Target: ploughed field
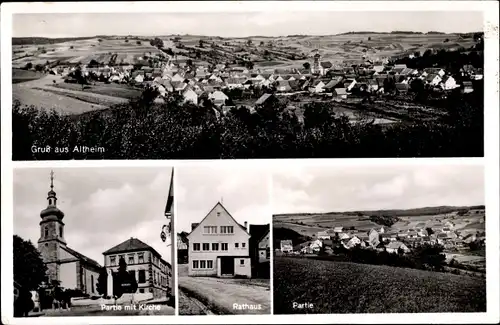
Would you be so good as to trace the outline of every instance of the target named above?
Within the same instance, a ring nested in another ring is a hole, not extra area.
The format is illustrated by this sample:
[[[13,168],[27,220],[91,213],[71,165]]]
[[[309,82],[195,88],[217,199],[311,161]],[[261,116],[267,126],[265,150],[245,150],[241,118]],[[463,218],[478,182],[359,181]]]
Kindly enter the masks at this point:
[[[274,262],[274,314],[313,313],[406,313],[439,312],[486,312],[486,284],[483,278],[463,276],[446,273],[441,273],[385,266],[326,261],[303,258],[275,257]],[[313,308],[305,309],[294,308],[293,302],[300,304],[313,304]]]

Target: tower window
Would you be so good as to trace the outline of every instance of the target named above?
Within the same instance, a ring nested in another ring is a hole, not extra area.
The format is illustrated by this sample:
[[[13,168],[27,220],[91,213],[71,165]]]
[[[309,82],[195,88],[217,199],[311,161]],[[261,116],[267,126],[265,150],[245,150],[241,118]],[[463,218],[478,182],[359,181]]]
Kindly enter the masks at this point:
[[[49,231],[48,232],[48,227],[45,227],[44,232],[44,237],[48,237]]]
[[[60,237],[63,237],[63,228],[61,225],[59,229],[60,230],[59,232],[60,234],[59,233]]]

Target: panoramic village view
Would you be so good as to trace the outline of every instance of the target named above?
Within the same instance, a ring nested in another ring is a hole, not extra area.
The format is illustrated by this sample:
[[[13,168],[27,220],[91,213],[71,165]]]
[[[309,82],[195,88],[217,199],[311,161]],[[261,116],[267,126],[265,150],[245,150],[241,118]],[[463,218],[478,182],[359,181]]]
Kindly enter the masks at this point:
[[[268,206],[269,194],[266,188],[268,183],[261,173],[255,174],[255,171],[242,169],[238,171],[209,168],[191,168],[179,168],[179,193],[189,193],[189,198],[183,194],[179,195],[177,230],[177,243],[179,302],[179,315],[265,314],[270,314],[270,258],[271,253],[270,242],[270,225],[271,215]],[[260,192],[254,196],[242,199],[243,191],[250,190]]]
[[[96,36],[56,38],[48,37],[26,37],[26,26],[40,26],[62,21],[59,14],[15,15],[12,55],[13,107],[13,160],[60,159],[145,158],[158,159],[263,158],[416,157],[483,156],[483,47],[482,18],[480,14],[467,13],[469,32],[442,32],[431,27],[445,26],[429,20],[429,30],[423,31],[395,29],[385,32],[355,30],[336,34],[327,31],[340,29],[326,16],[315,12],[317,26],[326,25],[321,36],[307,35],[305,30],[298,35],[224,37],[216,35],[206,36],[185,33],[143,36],[132,35],[134,26],[118,35],[106,34],[106,29]],[[125,19],[118,14],[81,16],[70,14],[75,19],[88,22],[93,18],[92,30],[107,18],[106,26]],[[359,13],[375,21],[410,14],[402,12]],[[232,15],[223,13],[192,16],[201,21],[223,20]],[[459,13],[442,13],[443,22],[454,18],[458,29]],[[271,28],[267,33],[288,35],[284,28]],[[410,22],[428,17],[413,13]],[[136,14],[147,25],[149,14]],[[234,13],[235,17],[245,19],[249,14]]]
[[[175,303],[173,274],[174,270],[170,260],[171,252],[171,234],[160,235],[164,221],[163,209],[166,201],[170,212],[173,199],[167,198],[170,169],[142,171],[126,169],[91,169],[61,169],[55,172],[43,169],[24,169],[15,171],[14,184],[14,235],[13,239],[14,259],[14,317],[173,315]],[[143,207],[136,196],[140,193],[149,195],[148,207]],[[39,204],[46,197],[47,203],[45,207]],[[138,214],[142,216],[141,221],[136,220]]]
[[[274,314],[304,313],[481,312],[486,310],[485,205],[466,205],[470,202],[481,203],[483,191],[482,169],[477,166],[444,166],[448,171],[434,167],[403,168],[394,166],[395,171],[379,167],[367,172],[359,167],[338,169],[322,167],[312,172],[305,170],[302,181],[288,177],[285,172],[275,174],[273,200],[274,209],[284,213],[278,213],[273,216],[274,278]],[[351,208],[345,210],[335,209],[335,204],[354,207],[357,201],[361,205],[359,211]],[[444,201],[463,203],[463,205],[441,205]],[[389,208],[375,210],[368,208],[386,204]],[[457,181],[457,189],[450,189],[449,183]],[[402,204],[419,208],[401,209]],[[328,209],[339,212],[315,212]],[[471,192],[459,193],[466,187]],[[388,202],[401,202],[391,206]],[[452,180],[459,176],[463,180]]]

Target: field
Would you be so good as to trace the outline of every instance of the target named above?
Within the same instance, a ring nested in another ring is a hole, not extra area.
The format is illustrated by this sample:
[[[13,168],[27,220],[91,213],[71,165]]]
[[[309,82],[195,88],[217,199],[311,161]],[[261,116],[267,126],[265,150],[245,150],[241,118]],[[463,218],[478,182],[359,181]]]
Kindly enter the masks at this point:
[[[150,45],[148,40],[142,40],[139,46],[136,40],[131,39],[127,42],[122,38],[93,38],[91,39],[70,41],[53,44],[27,45],[13,45],[13,67],[19,68],[23,67],[29,62],[36,64],[44,64],[48,61],[51,62],[58,61],[62,62],[87,64],[93,59],[107,64],[111,58],[113,54],[117,54],[116,64],[135,64],[144,53],[160,53],[160,50]]]
[[[12,69],[12,83],[15,84],[30,81],[39,79],[44,76],[42,73],[33,71],[17,69],[13,68],[15,69]]]
[[[275,227],[285,227],[293,230],[302,235],[313,236],[319,231],[336,227],[342,227],[346,228],[353,227],[357,230],[364,231],[368,231],[373,228],[379,228],[382,226],[368,219],[370,215],[392,215],[397,216],[401,219],[390,227],[385,227],[395,231],[413,229],[418,223],[424,223],[426,228],[438,224],[443,224],[449,221],[455,224],[455,230],[484,231],[485,225],[482,221],[484,214],[466,214],[462,216],[449,212],[453,210],[458,211],[463,207],[451,207],[447,209],[436,207],[433,212],[431,207],[421,211],[426,214],[419,215],[418,211],[402,210],[393,212],[389,211],[366,211],[354,212],[324,213],[314,214],[310,213],[298,214],[282,214],[273,216],[273,223]]]
[[[274,261],[274,314],[312,313],[410,313],[453,312],[486,312],[486,286],[485,279],[451,274],[390,267],[296,258],[277,257]],[[294,309],[292,303],[313,303],[313,309]]]

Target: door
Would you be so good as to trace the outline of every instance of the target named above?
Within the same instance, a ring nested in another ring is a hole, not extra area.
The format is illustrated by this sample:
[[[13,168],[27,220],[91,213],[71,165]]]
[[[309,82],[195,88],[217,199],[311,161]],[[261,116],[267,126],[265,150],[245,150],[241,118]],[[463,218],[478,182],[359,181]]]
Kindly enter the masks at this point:
[[[221,257],[221,275],[234,275],[234,258],[232,257]]]

